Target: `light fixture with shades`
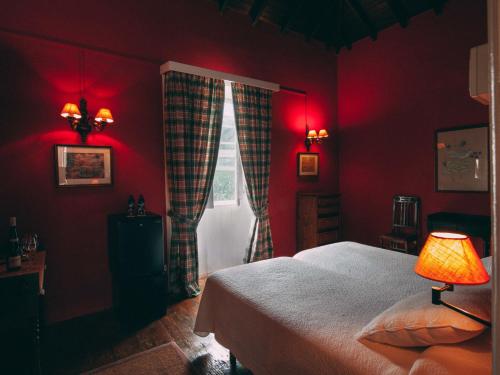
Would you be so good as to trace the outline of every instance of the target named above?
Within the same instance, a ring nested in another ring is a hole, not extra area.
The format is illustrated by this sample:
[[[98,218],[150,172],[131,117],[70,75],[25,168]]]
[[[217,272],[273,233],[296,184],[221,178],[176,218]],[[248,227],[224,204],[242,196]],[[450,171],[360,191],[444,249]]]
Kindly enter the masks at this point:
[[[309,127],[307,119],[307,94],[306,92],[304,96],[305,98],[305,126],[306,130],[305,132],[306,136],[305,141],[304,141],[307,152],[309,152],[312,144],[321,144],[324,138],[327,138],[329,135],[326,129],[321,129],[318,134],[315,129],[309,129]]]
[[[105,108],[100,108],[94,119],[89,115],[87,109],[87,102],[83,96],[84,86],[85,86],[84,63],[84,52],[80,51],[79,61],[80,75],[80,91],[81,97],[79,106],[73,103],[66,103],[63,108],[60,115],[67,120],[71,128],[79,133],[83,143],[85,143],[88,135],[94,127],[98,131],[102,131],[110,124],[114,123],[114,119],[109,109]]]
[[[106,108],[101,108],[93,120],[87,111],[87,102],[84,98],[80,98],[80,109],[75,103],[66,103],[63,108],[60,115],[67,120],[73,130],[77,131],[80,135],[83,143],[85,143],[88,135],[92,130],[92,126],[98,131],[103,131],[106,127],[114,122],[114,120],[110,110]]]
[[[307,102],[307,92],[303,90],[298,89],[291,87],[280,85],[280,91],[287,91],[296,94],[304,96],[304,108],[305,130],[305,141],[304,141],[307,152],[309,152],[312,144],[321,144],[325,138],[329,136],[327,129],[322,129],[318,132],[314,129],[310,129],[308,123],[307,109],[308,111]]]
[[[453,291],[454,284],[467,285],[473,285],[484,284],[489,281],[489,276],[480,259],[469,237],[465,234],[441,232],[430,233],[417,261],[415,268],[415,272],[422,277],[432,280],[445,283],[444,287],[432,287],[432,303],[438,305],[443,305],[474,320],[490,327],[491,323],[441,299],[441,294],[445,291]]]
[[[305,145],[308,152],[309,152],[311,145],[315,143],[316,144],[321,144],[324,138],[327,138],[329,135],[326,129],[321,129],[318,134],[315,129],[309,130],[307,123],[306,124],[306,134]]]

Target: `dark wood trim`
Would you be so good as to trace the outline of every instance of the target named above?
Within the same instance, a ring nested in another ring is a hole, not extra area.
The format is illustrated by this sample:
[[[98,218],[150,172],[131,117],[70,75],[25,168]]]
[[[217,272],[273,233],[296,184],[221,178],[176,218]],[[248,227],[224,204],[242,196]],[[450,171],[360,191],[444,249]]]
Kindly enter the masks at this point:
[[[54,158],[53,163],[54,163],[55,183],[57,188],[69,188],[92,187],[110,187],[114,185],[114,163],[113,150],[111,146],[95,146],[91,145],[69,144],[55,144],[53,148],[53,154]],[[110,183],[102,184],[91,184],[69,185],[59,185],[58,155],[57,151],[58,147],[71,147],[88,148],[92,148],[109,149],[110,155]]]
[[[490,177],[491,171],[490,148],[490,135],[488,131],[487,135],[487,149],[488,171],[488,180],[487,182],[488,190],[484,191],[453,190],[439,190],[438,185],[438,160],[437,147],[438,133],[461,130],[476,128],[482,128],[484,127],[489,128],[489,124],[485,123],[481,124],[469,125],[465,125],[449,128],[444,128],[436,129],[434,133],[434,140],[433,144],[434,152],[434,181],[435,191],[441,193],[464,193],[489,194],[490,190]]]
[[[405,28],[407,27],[409,23],[409,19],[408,12],[405,7],[401,1],[402,0],[387,0],[386,2],[397,19],[401,27]]]
[[[346,1],[362,21],[365,25],[369,32],[370,37],[373,41],[377,40],[378,35],[378,31],[377,28],[366,12],[364,8],[359,2],[358,0],[346,0]]]
[[[249,12],[249,16],[250,16],[252,22],[252,26],[254,26],[258,23],[263,12],[267,4],[268,0],[254,0],[254,1],[251,8]]]

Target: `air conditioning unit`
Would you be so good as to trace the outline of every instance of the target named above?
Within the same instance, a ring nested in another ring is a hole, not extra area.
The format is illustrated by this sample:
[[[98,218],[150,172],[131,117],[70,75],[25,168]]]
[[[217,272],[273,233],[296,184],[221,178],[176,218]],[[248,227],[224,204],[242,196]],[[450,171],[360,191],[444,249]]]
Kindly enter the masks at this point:
[[[470,96],[474,99],[485,105],[489,105],[490,100],[489,85],[489,48],[487,43],[482,45],[471,48],[470,54],[469,73],[469,86]]]

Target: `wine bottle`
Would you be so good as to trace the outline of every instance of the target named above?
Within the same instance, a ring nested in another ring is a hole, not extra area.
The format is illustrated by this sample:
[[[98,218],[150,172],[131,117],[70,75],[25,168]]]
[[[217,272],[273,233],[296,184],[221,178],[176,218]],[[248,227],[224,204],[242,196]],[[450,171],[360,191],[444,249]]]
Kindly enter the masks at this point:
[[[146,216],[145,206],[145,202],[144,198],[142,194],[140,194],[138,199],[137,208],[137,216]]]
[[[21,250],[20,248],[16,225],[16,217],[10,217],[9,240],[9,245],[6,262],[6,267],[8,271],[15,271],[21,268]]]

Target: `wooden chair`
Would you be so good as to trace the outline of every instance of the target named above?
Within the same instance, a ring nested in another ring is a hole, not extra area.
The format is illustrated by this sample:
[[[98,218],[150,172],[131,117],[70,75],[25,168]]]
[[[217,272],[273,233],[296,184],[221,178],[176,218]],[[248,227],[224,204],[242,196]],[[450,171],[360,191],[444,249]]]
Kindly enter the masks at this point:
[[[393,200],[392,231],[379,237],[379,243],[382,248],[408,253],[417,254],[420,231],[420,198],[412,196],[408,196],[394,195]]]

